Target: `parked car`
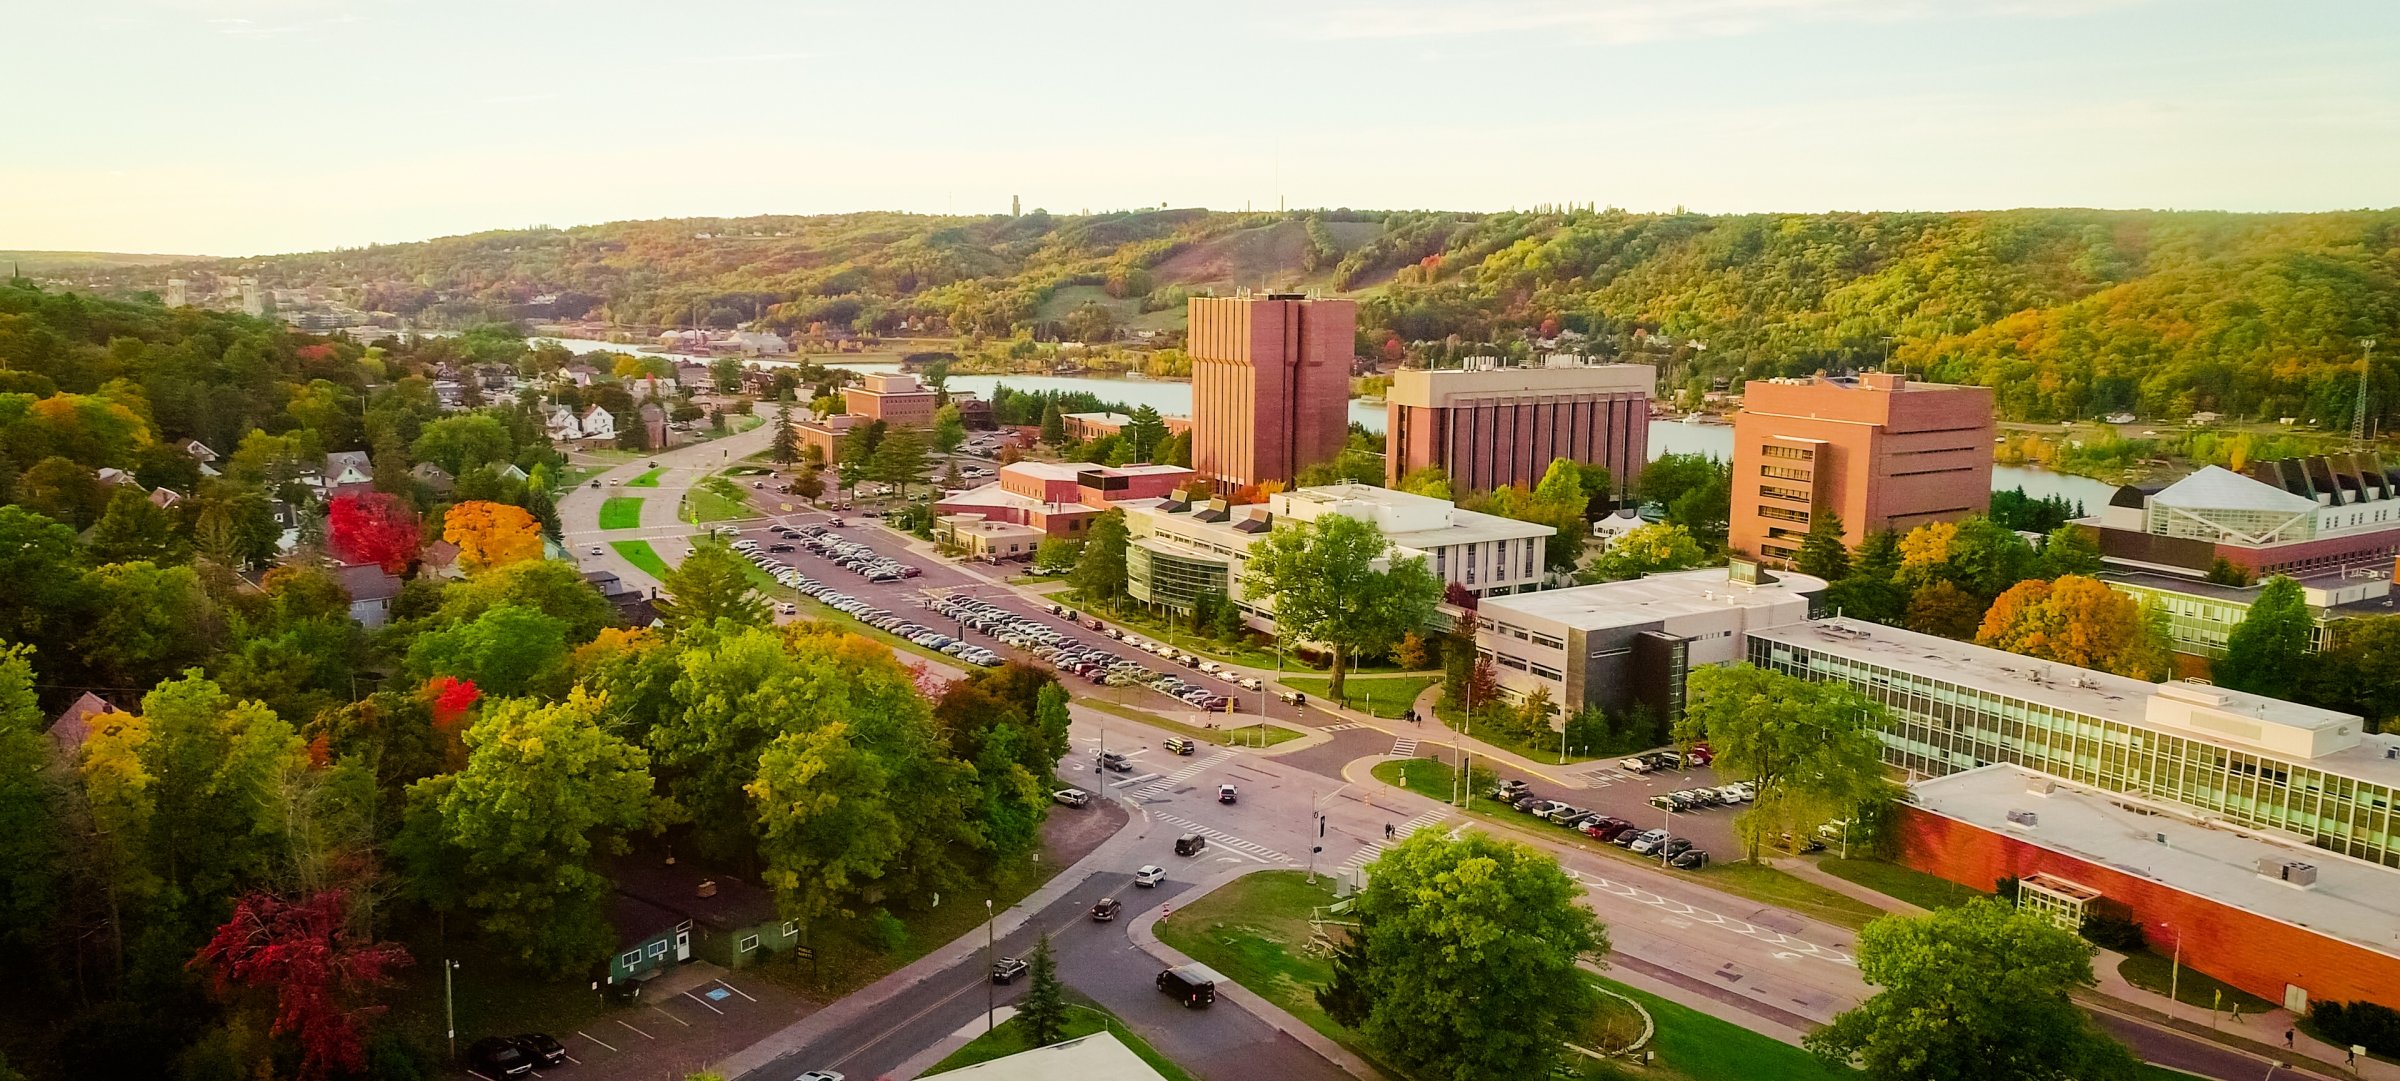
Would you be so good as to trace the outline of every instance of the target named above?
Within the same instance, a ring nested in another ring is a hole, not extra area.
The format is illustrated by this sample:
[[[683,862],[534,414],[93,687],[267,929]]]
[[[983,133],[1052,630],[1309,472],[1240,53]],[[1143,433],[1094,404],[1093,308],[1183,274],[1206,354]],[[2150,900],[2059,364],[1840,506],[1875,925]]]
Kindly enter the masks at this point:
[[[534,1067],[534,1060],[513,1040],[505,1037],[493,1036],[473,1041],[468,1050],[468,1059],[473,1069],[487,1078],[500,1079],[520,1077],[530,1074]]]
[[[1640,834],[1627,846],[1629,850],[1638,855],[1649,855],[1655,853],[1668,839],[1668,835],[1664,829],[1651,829]]]
[[[1620,768],[1632,773],[1641,774],[1653,771],[1656,767],[1652,764],[1647,756],[1631,756],[1621,760],[1618,764]]]
[[[1119,914],[1122,907],[1121,902],[1113,898],[1105,897],[1094,905],[1091,911],[1091,919],[1096,922],[1106,922],[1113,921]]]
[[[1529,813],[1546,805],[1548,801],[1544,800],[1537,796],[1527,795],[1516,800],[1510,805],[1516,810]]]
[[[1246,677],[1241,678],[1236,681],[1237,685],[1243,689],[1255,691],[1263,690],[1264,684],[1262,680],[1257,677]]]
[[[1529,794],[1529,783],[1521,779],[1511,779],[1501,782],[1492,793],[1493,798],[1512,804]]]
[[[1002,957],[993,962],[990,981],[995,984],[1008,985],[1030,967],[1028,962],[1019,957]]]
[[[1055,791],[1052,795],[1054,802],[1067,806],[1081,808],[1089,805],[1092,798],[1090,794],[1074,787]]]
[[[806,1072],[798,1076],[794,1081],[846,1081],[845,1075],[836,1071],[824,1070]]]
[[[1693,842],[1686,838],[1676,837],[1670,837],[1660,845],[1660,853],[1670,859],[1694,848]]]
[[[1158,886],[1163,880],[1166,872],[1163,867],[1156,865],[1144,865],[1135,872],[1133,879],[1134,885],[1138,887],[1149,888]]]
[[[546,1033],[523,1033],[512,1038],[518,1045],[539,1066],[556,1066],[567,1061],[567,1051],[561,1042]]]
[[[1696,870],[1706,866],[1710,859],[1706,851],[1696,848],[1692,848],[1670,858],[1670,864],[1678,869]]]

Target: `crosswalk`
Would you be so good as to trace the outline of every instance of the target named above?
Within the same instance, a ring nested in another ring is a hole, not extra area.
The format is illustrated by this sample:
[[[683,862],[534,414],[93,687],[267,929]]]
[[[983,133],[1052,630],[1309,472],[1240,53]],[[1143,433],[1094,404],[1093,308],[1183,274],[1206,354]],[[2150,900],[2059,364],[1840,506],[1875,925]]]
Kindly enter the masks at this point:
[[[1631,782],[1637,779],[1634,775],[1614,766],[1603,766],[1573,774],[1580,786],[1587,789],[1602,789],[1621,783]]]
[[[1130,794],[1139,799],[1153,799],[1171,791],[1188,779],[1223,762],[1233,756],[1233,752],[1220,750],[1205,758],[1195,761],[1172,773],[1157,777],[1148,784],[1133,790]]]
[[[1428,811],[1395,827],[1395,836],[1392,840],[1371,842],[1337,867],[1337,873],[1347,874],[1371,862],[1382,855],[1388,848],[1421,829],[1436,826],[1447,817],[1447,809],[1437,808]]]
[[[1216,829],[1171,814],[1157,813],[1154,817],[1183,831],[1200,835],[1208,839],[1212,848],[1222,847],[1235,855],[1270,864],[1296,865],[1298,861],[1286,854],[1240,838]]]
[[[1367,724],[1360,722],[1344,722],[1320,727],[1318,731],[1329,732],[1336,732],[1367,728]]]
[[[1413,738],[1404,738],[1397,738],[1389,754],[1393,757],[1405,758],[1414,757],[1418,748],[1419,741]]]

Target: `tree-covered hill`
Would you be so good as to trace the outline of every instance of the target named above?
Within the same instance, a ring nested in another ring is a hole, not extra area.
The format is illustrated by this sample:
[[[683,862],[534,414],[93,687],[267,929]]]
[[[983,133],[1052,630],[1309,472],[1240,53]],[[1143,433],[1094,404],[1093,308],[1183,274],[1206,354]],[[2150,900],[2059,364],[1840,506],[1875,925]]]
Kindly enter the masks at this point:
[[[354,250],[186,264],[173,273],[254,273],[272,287],[320,286],[357,305],[439,324],[518,316],[535,296],[556,295],[551,312],[636,326],[761,323],[790,329],[822,324],[873,332],[996,336],[1059,333],[1060,307],[1107,300],[1115,325],[1181,308],[1184,295],[1203,288],[1301,286],[1363,297],[1361,348],[1380,348],[1385,339],[1522,349],[1547,326],[1589,334],[1604,353],[1647,353],[1670,390],[1709,379],[1789,375],[1894,362],[1938,378],[1995,384],[2009,417],[2052,420],[2129,409],[2162,418],[2205,409],[2252,417],[2299,416],[2346,426],[2356,386],[2360,338],[2379,337],[2400,351],[2400,210],[2278,215],[2074,210],[1739,215],[1640,214],[1580,207],[1490,214],[1348,210],[1264,215],[1171,210],[1103,214],[948,217],[889,213],[669,220],[494,232]],[[169,270],[134,267],[88,278],[96,287],[152,288]],[[2375,412],[2400,415],[2400,377],[2377,374]]]

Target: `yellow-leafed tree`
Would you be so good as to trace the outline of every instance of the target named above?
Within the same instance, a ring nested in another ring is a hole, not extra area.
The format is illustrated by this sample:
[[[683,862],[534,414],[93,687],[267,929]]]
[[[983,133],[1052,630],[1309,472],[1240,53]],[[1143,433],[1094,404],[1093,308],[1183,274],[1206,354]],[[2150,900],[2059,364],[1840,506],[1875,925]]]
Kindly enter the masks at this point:
[[[512,505],[479,500],[462,502],[450,508],[444,517],[444,539],[459,547],[461,560],[471,571],[502,566],[542,557],[543,549],[539,524],[529,512]]]

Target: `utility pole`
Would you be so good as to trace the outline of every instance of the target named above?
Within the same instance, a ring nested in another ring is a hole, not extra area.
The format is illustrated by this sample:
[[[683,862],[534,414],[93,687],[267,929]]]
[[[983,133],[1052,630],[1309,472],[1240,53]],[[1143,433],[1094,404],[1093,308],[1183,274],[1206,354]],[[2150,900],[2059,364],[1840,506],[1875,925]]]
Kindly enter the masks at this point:
[[[452,974],[458,966],[458,962],[445,957],[443,964],[445,991],[445,1006],[448,1044],[451,1060],[456,1061],[456,1030]]]
[[[2369,377],[2371,370],[2372,352],[2377,343],[2375,339],[2360,339],[2363,352],[2359,385],[2355,402],[2351,438],[2354,448],[2365,444],[2368,410]]]
[[[996,1000],[996,986],[990,977],[993,967],[996,962],[993,917],[993,901],[988,897],[985,902],[987,911],[987,970],[985,982],[987,989],[987,1035],[995,1028]]]

